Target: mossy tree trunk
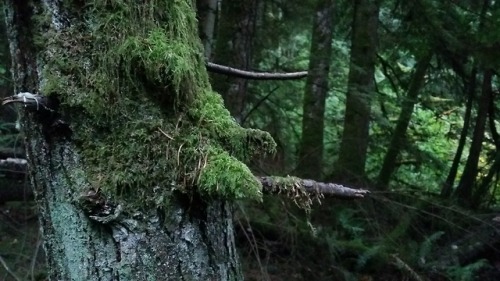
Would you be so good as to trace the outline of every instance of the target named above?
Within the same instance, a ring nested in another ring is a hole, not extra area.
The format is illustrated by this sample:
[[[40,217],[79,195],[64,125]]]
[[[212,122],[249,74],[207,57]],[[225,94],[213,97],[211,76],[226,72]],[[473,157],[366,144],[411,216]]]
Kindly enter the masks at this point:
[[[244,130],[233,121],[219,96],[211,91],[206,72],[192,2],[188,0],[120,1],[27,1],[5,0],[5,8],[16,92],[42,93],[46,98],[33,109],[25,108],[22,123],[25,135],[31,181],[40,210],[40,217],[51,280],[241,280],[242,276],[234,245],[230,201],[241,198],[260,199],[262,186],[241,161],[255,153],[273,151],[275,144],[269,134],[255,130]]]

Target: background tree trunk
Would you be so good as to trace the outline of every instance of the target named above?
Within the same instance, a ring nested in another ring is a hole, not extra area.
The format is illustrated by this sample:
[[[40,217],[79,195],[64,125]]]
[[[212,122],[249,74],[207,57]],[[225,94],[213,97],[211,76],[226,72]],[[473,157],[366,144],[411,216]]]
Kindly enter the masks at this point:
[[[392,175],[394,172],[396,165],[396,161],[401,148],[404,143],[406,132],[411,119],[414,107],[418,100],[419,93],[424,83],[426,73],[432,58],[432,54],[427,54],[419,61],[417,65],[408,89],[407,94],[402,103],[401,111],[389,145],[388,150],[384,158],[381,170],[378,177],[377,186],[378,189],[387,189]]]
[[[356,0],[354,3],[354,19],[352,25],[351,54],[348,82],[348,89],[346,101],[346,107],[342,139],[339,154],[339,158],[336,164],[334,175],[340,182],[356,184],[364,181],[365,166],[369,137],[369,129],[372,97],[375,92],[374,75],[377,45],[377,33],[379,6],[379,0]]]
[[[12,93],[12,83],[9,79],[10,75],[10,57],[9,46],[7,38],[3,37],[0,41],[0,62],[2,62],[0,69],[0,98],[4,98],[8,96]],[[16,119],[16,115],[15,111],[11,110],[1,110],[1,120],[12,122]],[[0,34],[5,34],[5,21],[1,19],[0,24]]]
[[[253,60],[253,51],[255,42],[256,24],[259,5],[259,0],[241,1],[227,0],[222,3],[215,54],[215,61],[230,66],[241,69],[249,69]],[[244,114],[247,98],[247,93],[249,81],[247,79],[222,76],[217,76],[214,80],[214,89],[224,97],[224,101],[232,116],[240,123]]]
[[[474,129],[473,133],[471,146],[469,150],[469,155],[457,188],[455,192],[456,197],[465,205],[470,205],[472,202],[472,195],[478,171],[478,163],[482,147],[486,125],[486,122],[488,114],[488,108],[492,98],[492,71],[488,69],[483,72],[482,91],[481,97],[478,102],[478,110]]]
[[[197,0],[197,10],[199,27],[200,35],[204,48],[204,54],[206,59],[210,61],[212,57],[213,51],[214,39],[214,32],[216,25],[216,21],[218,9],[218,0]]]
[[[455,180],[461,160],[463,151],[466,143],[470,126],[471,113],[476,92],[477,70],[478,68],[474,67],[471,72],[469,79],[463,76],[464,86],[466,90],[467,101],[465,107],[465,112],[463,121],[463,125],[454,158],[446,179],[441,190],[441,196],[445,198],[450,197],[452,193]]]
[[[333,18],[334,1],[330,0],[319,0],[314,14],[310,54],[309,68],[303,104],[302,135],[300,146],[299,162],[297,170],[300,175],[305,178],[320,179],[322,175],[324,121],[325,103],[328,91],[328,85],[329,73],[331,62],[333,27]]]
[[[260,150],[250,144],[255,133],[265,145],[274,143],[267,133],[241,129],[231,118],[219,96],[211,92],[204,64],[192,1],[157,1],[139,4],[135,1],[106,2],[98,1],[5,1],[8,32],[16,93],[27,91],[47,95],[46,101],[33,111],[25,110],[23,121],[31,180],[40,210],[40,217],[51,280],[242,280],[242,275],[234,244],[230,204],[225,199],[259,196],[261,186],[247,168],[235,158],[247,155],[245,148]]]

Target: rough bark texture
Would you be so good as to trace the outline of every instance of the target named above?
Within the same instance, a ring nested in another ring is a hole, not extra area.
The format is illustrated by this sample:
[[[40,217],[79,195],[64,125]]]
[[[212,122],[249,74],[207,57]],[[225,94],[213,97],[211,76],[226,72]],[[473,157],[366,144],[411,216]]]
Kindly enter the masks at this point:
[[[320,0],[317,4],[314,15],[312,33],[309,68],[303,105],[302,134],[297,171],[302,177],[316,179],[320,179],[322,175],[324,120],[325,105],[328,89],[328,83],[332,49],[333,25],[333,9],[334,1],[330,0]]]
[[[418,100],[419,93],[424,83],[425,74],[429,66],[432,55],[428,54],[420,60],[417,65],[408,89],[407,94],[403,102],[400,114],[389,145],[387,153],[386,153],[378,179],[377,184],[377,189],[384,189],[388,188],[389,182],[391,177],[394,172],[396,165],[396,161],[402,146],[403,146],[407,129],[410,122],[414,107]]]
[[[350,183],[357,184],[363,182],[365,171],[365,166],[368,144],[371,107],[371,103],[375,90],[374,75],[377,45],[377,33],[379,4],[379,0],[356,0],[354,3],[354,17],[352,29],[351,50],[350,66],[348,80],[348,89],[346,101],[346,108],[344,124],[344,129],[339,154],[339,158],[335,168],[334,177],[344,183]]]
[[[29,1],[5,0],[15,93],[22,91],[47,94],[52,102],[50,110],[24,112],[23,120],[30,177],[40,209],[41,221],[51,280],[241,280],[242,276],[234,246],[230,204],[225,199],[259,195],[261,186],[248,169],[235,158],[243,156],[242,147],[258,151],[258,147],[247,147],[258,134],[259,144],[274,146],[273,139],[259,131],[241,129],[222,106],[222,100],[210,91],[191,1],[111,1]]]
[[[35,189],[41,215],[41,226],[51,280],[243,280],[235,249],[230,207],[222,202],[204,202],[178,198],[170,202],[170,206],[165,210],[160,209],[126,214],[112,222],[105,224],[90,220],[88,215],[74,201],[79,192],[84,192],[85,185],[74,186],[74,183],[81,182],[81,164],[74,148],[71,144],[65,142],[53,144],[41,142],[42,136],[36,136],[29,144],[31,159],[30,164],[36,167],[32,172],[32,183]],[[51,146],[43,154],[35,150],[41,145]]]
[[[463,205],[470,206],[472,203],[472,197],[478,171],[478,163],[483,143],[487,117],[488,115],[488,108],[492,98],[492,71],[488,69],[484,71],[483,77],[481,97],[478,102],[478,110],[471,144],[467,161],[458,186],[455,192],[456,197],[460,200]]]

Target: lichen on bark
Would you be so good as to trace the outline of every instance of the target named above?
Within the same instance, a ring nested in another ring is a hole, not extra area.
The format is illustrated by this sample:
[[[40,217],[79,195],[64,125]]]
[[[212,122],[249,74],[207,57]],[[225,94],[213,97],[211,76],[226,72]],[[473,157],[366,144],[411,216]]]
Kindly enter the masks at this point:
[[[251,198],[260,200],[261,186],[243,162],[254,154],[273,152],[275,144],[269,134],[256,130],[244,129],[237,125],[225,108],[219,95],[211,91],[204,65],[201,45],[198,38],[195,15],[189,1],[154,0],[142,5],[132,1],[101,1],[95,0],[78,7],[72,3],[66,13],[56,20],[66,26],[56,29],[50,29],[39,41],[45,46],[49,46],[44,55],[45,66],[42,71],[46,78],[41,88],[43,94],[56,96],[61,102],[60,110],[71,126],[74,140],[81,152],[90,183],[96,188],[111,194],[118,192],[130,194],[144,205],[144,199],[158,197],[158,187],[162,188],[166,197],[174,189],[186,192],[197,191],[205,195],[214,195],[229,199]],[[39,16],[42,21],[51,17]],[[50,23],[40,23],[43,27]]]

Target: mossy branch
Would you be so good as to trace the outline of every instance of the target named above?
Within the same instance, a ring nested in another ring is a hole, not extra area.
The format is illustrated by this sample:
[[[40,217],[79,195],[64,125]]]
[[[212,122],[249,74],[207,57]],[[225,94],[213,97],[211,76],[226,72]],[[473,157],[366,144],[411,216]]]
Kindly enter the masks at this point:
[[[258,177],[258,179],[261,183],[263,187],[263,192],[271,194],[288,193],[292,190],[299,189],[311,196],[318,195],[344,199],[356,199],[365,197],[370,192],[367,190],[350,188],[339,184],[318,182],[313,180],[293,177],[276,177],[268,176],[266,177]]]
[[[341,185],[333,183],[325,183],[312,180],[293,177],[284,177],[262,176],[255,178],[262,184],[262,193],[273,194],[284,194],[291,195],[296,193],[305,194],[310,197],[319,196],[324,196],[342,199],[355,199],[364,198],[369,192],[368,190],[351,188]],[[15,171],[17,175],[15,182],[12,186],[8,188],[11,193],[18,189],[23,192],[29,192],[25,194],[26,198],[32,198],[31,189],[25,190],[23,184],[19,184],[18,179],[26,173],[26,162],[19,158],[19,160],[23,161],[17,164]],[[15,195],[11,200],[18,200]],[[4,159],[0,164],[7,163]],[[6,190],[0,190],[0,194],[4,192]]]

